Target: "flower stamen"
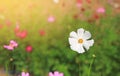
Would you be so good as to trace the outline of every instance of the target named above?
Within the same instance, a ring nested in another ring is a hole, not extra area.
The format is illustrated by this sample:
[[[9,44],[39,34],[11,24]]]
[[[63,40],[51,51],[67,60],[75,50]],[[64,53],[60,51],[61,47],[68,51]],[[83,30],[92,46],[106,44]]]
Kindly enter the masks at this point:
[[[83,43],[83,39],[79,39],[78,42],[79,43]]]

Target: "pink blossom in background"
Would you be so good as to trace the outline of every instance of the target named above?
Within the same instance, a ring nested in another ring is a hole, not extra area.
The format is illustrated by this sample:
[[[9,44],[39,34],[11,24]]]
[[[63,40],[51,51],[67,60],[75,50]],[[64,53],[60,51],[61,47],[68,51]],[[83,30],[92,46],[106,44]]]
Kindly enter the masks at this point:
[[[25,30],[21,31],[20,31],[16,33],[16,36],[22,38],[22,39],[26,38],[27,34],[27,31]]]
[[[28,72],[23,72],[22,71],[21,76],[30,76]]]
[[[16,24],[15,30],[14,28],[15,33],[19,32],[20,29],[18,24]]]
[[[81,7],[82,5],[82,0],[76,0],[77,3],[76,4],[77,7]]]
[[[12,24],[10,20],[6,20],[6,24],[7,26],[11,26]]]
[[[17,21],[16,26],[14,30],[16,36],[23,39],[26,38],[27,34],[28,34],[27,30],[22,30],[21,32],[19,24]]]
[[[63,73],[59,73],[58,71],[53,72],[55,73],[49,72],[49,76],[64,76],[64,74]]]
[[[91,0],[85,0],[88,2],[86,3],[91,3]]]
[[[113,4],[113,0],[107,0],[109,4]]]
[[[105,8],[101,7],[99,8],[97,8],[96,12],[99,13],[105,13]]]
[[[44,36],[45,34],[45,30],[39,30],[39,32],[40,36]]]
[[[14,48],[18,46],[18,43],[13,40],[11,40],[9,44],[10,45],[4,45],[3,47],[9,50],[14,50]]]
[[[33,49],[31,45],[27,45],[29,46],[26,46],[26,51],[28,52],[32,52]]]
[[[0,29],[3,28],[3,27],[0,23]]]
[[[47,21],[51,23],[55,21],[55,17],[53,16],[49,16],[47,20],[49,20]]]

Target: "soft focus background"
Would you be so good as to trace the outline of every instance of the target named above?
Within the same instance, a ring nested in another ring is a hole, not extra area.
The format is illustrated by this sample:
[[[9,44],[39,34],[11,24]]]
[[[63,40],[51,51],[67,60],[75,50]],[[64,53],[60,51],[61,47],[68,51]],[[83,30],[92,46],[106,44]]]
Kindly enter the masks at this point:
[[[9,69],[9,73],[15,76],[21,72],[24,71],[28,72],[32,75],[29,76],[48,76],[49,71],[56,71],[63,72],[65,76],[78,76],[78,73],[80,73],[80,76],[87,76],[88,70],[90,63],[93,58],[92,55],[95,54],[96,58],[92,67],[91,74],[91,76],[120,76],[120,1],[118,0],[1,0],[0,3],[0,65],[1,69],[0,72],[0,76],[6,72],[5,65],[6,67],[6,62],[9,62],[8,69]],[[71,31],[75,31],[79,28],[83,28],[86,30],[90,31],[95,42],[94,46],[91,47],[89,51],[88,51],[83,54],[78,54],[78,53],[71,50],[69,46],[68,40],[69,34]],[[15,40],[18,44],[19,45],[14,51],[10,51],[2,47],[6,44],[9,44],[10,39],[11,40]],[[100,8],[102,8],[101,12],[96,11]]]

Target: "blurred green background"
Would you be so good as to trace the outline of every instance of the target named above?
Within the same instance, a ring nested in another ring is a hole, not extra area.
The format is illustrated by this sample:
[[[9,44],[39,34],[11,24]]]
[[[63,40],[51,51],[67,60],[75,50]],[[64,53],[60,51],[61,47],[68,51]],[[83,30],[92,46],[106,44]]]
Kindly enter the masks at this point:
[[[56,70],[64,73],[64,76],[78,76],[79,72],[81,76],[87,76],[90,63],[93,58],[92,55],[95,54],[96,56],[95,60],[93,66],[92,64],[91,76],[120,76],[120,25],[119,27],[120,19],[120,14],[114,10],[117,10],[110,3],[105,0],[98,1],[94,0],[87,0],[82,2],[82,7],[77,7],[76,4],[76,0],[59,0],[59,3],[54,3],[54,1],[52,0],[43,0],[45,1],[39,0],[11,0],[13,1],[7,0],[3,0],[5,1],[0,1],[0,66],[5,67],[6,62],[9,62],[9,67],[8,67],[10,71],[15,71],[15,73],[20,73],[21,71],[25,71],[30,72],[31,76],[48,76],[49,71],[54,71]],[[84,28],[86,30],[90,31],[95,42],[94,46],[91,47],[89,51],[88,51],[83,54],[78,54],[78,53],[71,50],[68,41],[69,34],[71,31],[75,31],[80,28]],[[13,51],[10,51],[3,48],[3,45],[8,44],[10,40],[14,40],[18,42],[19,46]],[[15,30],[18,24],[21,31],[26,31],[25,37],[23,38],[17,37],[15,31]],[[105,8],[105,12],[104,14],[100,14],[96,13],[96,9],[99,7],[103,7]],[[47,20],[49,16],[54,16],[55,20],[54,22],[48,22]],[[25,48],[29,45],[33,47],[31,52],[27,52]],[[87,1],[91,1],[92,2],[87,2]],[[11,62],[11,58],[13,59]]]

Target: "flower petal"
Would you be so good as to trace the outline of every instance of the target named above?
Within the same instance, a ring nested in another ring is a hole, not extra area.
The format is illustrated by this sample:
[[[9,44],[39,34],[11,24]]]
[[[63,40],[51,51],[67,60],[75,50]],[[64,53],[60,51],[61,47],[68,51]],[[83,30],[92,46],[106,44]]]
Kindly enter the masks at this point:
[[[79,49],[78,53],[84,53],[85,51],[83,47],[83,45],[79,46],[79,47],[78,51]]]
[[[89,31],[85,31],[84,35],[83,33],[83,38],[86,39],[92,38],[91,37],[91,33]]]
[[[49,16],[48,18],[48,22],[52,22],[51,23],[55,21],[55,17],[53,16]]]
[[[54,76],[52,72],[49,72],[49,76]]]
[[[29,76],[29,73],[26,73],[26,76]]]
[[[62,73],[60,73],[59,76],[64,76],[64,74]]]
[[[74,45],[70,46],[71,49],[79,53],[84,53],[85,51],[83,47],[83,45],[82,45],[76,44],[78,45]]]
[[[77,30],[77,33],[79,37],[82,37],[84,33],[84,29],[82,28],[81,28]]]
[[[91,45],[92,47],[94,43],[94,42],[93,38],[92,40],[89,40],[85,41],[83,45],[86,49],[87,51]]]
[[[14,51],[14,48],[8,45],[4,45],[3,47],[7,49],[12,51],[13,49]]]
[[[57,71],[55,71],[54,74],[54,76],[59,76],[59,72]]]
[[[10,43],[12,45],[15,47],[19,46],[18,45],[17,42],[16,42],[13,40],[11,40]]]
[[[74,45],[78,43],[78,40],[74,38],[69,38],[69,43],[70,45]]]
[[[25,76],[25,72],[22,72],[22,76]]]
[[[70,34],[70,37],[74,38],[78,38],[78,36],[76,32],[72,31]]]

